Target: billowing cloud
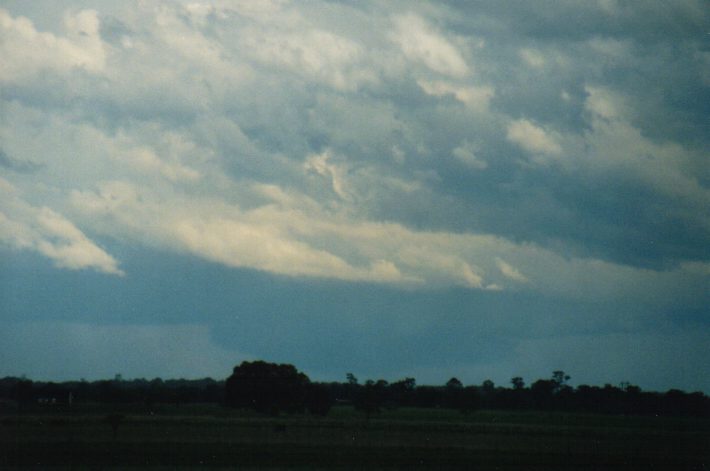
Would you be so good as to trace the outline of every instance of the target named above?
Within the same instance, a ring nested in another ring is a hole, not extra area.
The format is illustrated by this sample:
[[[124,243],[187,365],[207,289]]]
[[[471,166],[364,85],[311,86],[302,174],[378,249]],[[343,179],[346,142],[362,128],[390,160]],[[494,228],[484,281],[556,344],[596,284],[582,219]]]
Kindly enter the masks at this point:
[[[344,200],[350,200],[351,197],[347,189],[347,184],[345,181],[345,169],[333,163],[329,162],[331,158],[329,151],[324,151],[323,153],[309,156],[306,160],[305,167],[306,171],[312,171],[326,178],[331,184],[333,191]]]
[[[524,48],[519,51],[519,54],[522,60],[529,66],[533,68],[538,69],[544,67],[546,61],[542,54],[534,49]]]
[[[488,111],[488,107],[491,100],[495,94],[494,88],[490,86],[475,86],[457,85],[443,81],[431,81],[421,80],[417,83],[427,94],[437,96],[444,96],[451,95],[459,101],[476,111],[483,112]]]
[[[556,155],[561,153],[562,149],[560,145],[550,132],[526,119],[520,119],[510,123],[507,129],[507,138],[527,151],[537,154],[545,154]]]
[[[520,271],[503,260],[497,257],[496,263],[502,274],[508,278],[517,281],[522,282],[526,282],[528,281],[527,277],[520,272]]]
[[[462,77],[469,73],[469,68],[461,53],[454,44],[431,27],[424,19],[413,13],[397,17],[393,21],[395,27],[392,38],[401,48],[407,58],[413,61],[421,63],[433,71],[447,76]]]
[[[376,81],[378,76],[364,65],[365,52],[360,45],[347,38],[336,35],[331,32],[309,28],[305,33],[300,29],[303,25],[299,20],[288,33],[280,29],[267,28],[254,31],[244,39],[244,45],[254,59],[265,65],[289,70],[308,79],[321,82],[339,90],[354,90],[361,84]]]
[[[6,82],[27,79],[45,70],[67,73],[76,68],[92,73],[99,73],[105,68],[106,56],[103,44],[98,35],[99,24],[98,13],[94,10],[83,10],[75,14],[66,14],[63,19],[65,35],[60,36],[47,32],[38,31],[30,20],[24,17],[15,18],[6,10],[0,8],[0,54],[2,58],[0,76],[0,81]]]
[[[477,151],[474,145],[467,141],[466,141],[452,151],[452,155],[459,161],[472,169],[481,170],[487,169],[488,165],[486,161],[478,157],[475,153]]]
[[[53,260],[57,267],[75,270],[90,268],[107,274],[120,275],[125,274],[118,267],[118,262],[89,238],[69,220],[47,207],[36,208],[26,203],[14,194],[15,190],[7,183],[0,191],[5,200],[4,204],[0,205],[0,241],[17,248],[36,251]]]

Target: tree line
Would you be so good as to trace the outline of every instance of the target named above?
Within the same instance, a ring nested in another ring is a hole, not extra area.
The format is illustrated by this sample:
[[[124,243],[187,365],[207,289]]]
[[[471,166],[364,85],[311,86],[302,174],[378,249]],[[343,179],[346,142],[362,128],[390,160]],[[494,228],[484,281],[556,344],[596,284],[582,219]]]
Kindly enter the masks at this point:
[[[159,404],[220,403],[227,407],[253,410],[263,414],[275,415],[281,413],[308,413],[326,416],[333,406],[350,405],[368,417],[385,409],[406,407],[455,409],[467,413],[480,409],[559,411],[614,414],[710,417],[710,398],[701,392],[687,393],[677,389],[661,392],[642,391],[638,386],[628,384],[597,386],[581,385],[574,388],[568,384],[570,377],[562,371],[554,371],[549,378],[539,379],[527,385],[521,376],[512,378],[509,385],[499,386],[488,380],[479,385],[465,385],[456,378],[452,378],[443,385],[418,385],[413,377],[391,382],[381,379],[361,382],[349,372],[343,382],[314,382],[292,365],[253,361],[235,366],[231,375],[224,380],[211,379],[185,380],[140,379],[124,380],[118,375],[112,380],[53,382],[35,382],[23,378],[7,377],[0,380],[0,405],[21,408],[61,405],[71,405],[75,403],[142,404],[149,410]]]

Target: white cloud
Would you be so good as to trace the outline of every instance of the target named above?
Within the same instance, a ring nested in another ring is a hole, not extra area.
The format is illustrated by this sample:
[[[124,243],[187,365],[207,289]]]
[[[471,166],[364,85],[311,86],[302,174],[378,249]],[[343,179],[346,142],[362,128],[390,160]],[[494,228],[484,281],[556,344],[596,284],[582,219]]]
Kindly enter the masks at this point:
[[[546,62],[544,55],[540,51],[528,48],[524,48],[519,51],[520,58],[529,66],[536,69],[544,68]]]
[[[218,262],[233,266],[249,267],[292,276],[303,275],[330,277],[342,279],[358,279],[358,272],[341,258],[326,251],[316,249],[283,233],[282,228],[256,222],[242,222],[238,220],[215,219],[201,223],[197,221],[180,221],[174,228],[177,239],[185,248],[196,254]]]
[[[525,275],[524,275],[517,269],[500,258],[496,258],[496,263],[499,269],[503,275],[512,280],[525,283],[529,281]]]
[[[124,144],[122,149],[114,149],[110,156],[128,164],[128,166],[140,172],[145,172],[158,174],[167,179],[174,182],[181,181],[193,181],[198,180],[201,176],[200,172],[186,165],[176,162],[167,162],[159,157],[153,149],[147,146],[137,146],[125,143],[116,143],[119,144]]]
[[[323,82],[339,90],[355,90],[361,83],[374,82],[378,79],[374,72],[360,64],[364,58],[364,52],[358,44],[346,38],[338,36],[327,31],[314,30],[285,33],[275,30],[267,31],[252,31],[244,37],[245,47],[255,59],[261,62],[289,69],[298,74]]]
[[[417,83],[427,94],[437,96],[443,96],[450,95],[470,108],[475,111],[483,113],[488,111],[490,101],[495,95],[494,88],[489,86],[461,86],[443,81],[433,81],[419,80]]]
[[[96,10],[83,10],[73,15],[66,14],[64,21],[66,36],[58,36],[51,33],[38,31],[30,20],[23,17],[13,18],[7,10],[0,9],[0,81],[14,81],[26,79],[46,69],[62,73],[66,73],[77,67],[92,73],[99,73],[104,70],[106,62],[106,51],[99,35],[99,20]]]
[[[22,250],[32,250],[40,253],[54,261],[58,267],[74,270],[86,269],[90,268],[107,274],[120,275],[125,274],[118,267],[117,261],[87,237],[69,220],[47,207],[35,208],[23,201],[16,195],[10,196],[0,207],[0,241]]]
[[[613,93],[606,89],[586,85],[585,90],[588,95],[585,104],[585,108],[596,116],[607,119],[621,118],[625,113],[623,101],[623,97]]]
[[[488,163],[475,154],[476,150],[474,145],[467,141],[466,141],[452,151],[453,156],[459,161],[470,168],[477,170],[483,170],[488,167]]]
[[[213,196],[199,197],[173,193],[168,198],[147,187],[138,188],[125,182],[106,182],[96,191],[73,192],[72,199],[74,215],[78,220],[91,222],[93,229],[111,236],[188,253],[229,266],[250,268],[290,276],[306,276],[392,284],[408,287],[457,285],[475,289],[526,289],[578,299],[634,300],[662,305],[680,301],[693,302],[692,292],[684,289],[684,284],[697,282],[705,276],[691,264],[665,272],[636,268],[590,258],[571,258],[530,243],[518,243],[488,234],[438,232],[414,230],[400,224],[376,222],[356,217],[348,211],[332,211],[327,201],[320,203],[298,192],[271,185],[254,186],[248,190],[265,198],[254,208],[241,208]],[[229,192],[237,188],[232,184],[223,190]]]
[[[75,209],[98,222],[97,227],[102,227],[118,236],[137,238],[149,244],[167,245],[178,251],[191,253],[228,266],[245,267],[292,276],[311,276],[349,280],[363,280],[385,282],[399,282],[403,279],[395,264],[383,257],[361,261],[357,266],[338,255],[309,241],[309,237],[320,237],[317,222],[303,212],[310,204],[298,195],[292,196],[273,186],[263,186],[253,189],[272,200],[269,204],[247,211],[211,198],[186,199],[177,195],[167,204],[147,188],[139,189],[124,182],[107,182],[96,192],[74,192],[72,198]],[[288,209],[277,209],[281,205],[287,205]]]
[[[392,40],[400,46],[404,54],[409,60],[421,63],[433,71],[448,76],[460,78],[469,74],[469,69],[460,51],[446,38],[434,30],[425,20],[413,13],[409,13],[393,19],[395,29],[391,36]]]
[[[536,154],[558,155],[562,153],[562,149],[554,135],[543,128],[526,119],[520,119],[510,122],[507,129],[507,139],[529,152]]]
[[[344,34],[340,34],[318,24],[317,18],[313,18],[286,2],[269,2],[263,9],[247,7],[243,4],[231,5],[225,9],[230,13],[234,7],[239,16],[249,18],[235,38],[244,55],[260,66],[288,72],[307,80],[328,86],[340,91],[354,91],[364,84],[375,83],[379,80],[377,67],[373,66],[372,53],[368,54],[360,43]]]
[[[329,180],[333,191],[342,199],[348,201],[352,199],[352,195],[348,189],[345,179],[346,170],[343,166],[339,166],[330,162],[331,158],[331,152],[328,149],[320,154],[309,155],[304,166],[307,171],[313,171]]]
[[[52,259],[59,267],[73,269],[94,268],[105,273],[123,275],[122,271],[118,269],[116,260],[90,240],[68,220],[46,207],[41,209],[36,217],[40,236],[36,242],[36,247],[38,251]]]

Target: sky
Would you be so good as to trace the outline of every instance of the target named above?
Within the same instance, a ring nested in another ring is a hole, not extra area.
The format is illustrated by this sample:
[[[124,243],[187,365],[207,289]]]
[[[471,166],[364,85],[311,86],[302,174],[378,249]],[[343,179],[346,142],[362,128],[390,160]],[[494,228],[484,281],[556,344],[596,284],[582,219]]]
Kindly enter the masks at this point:
[[[42,1],[2,0],[0,12],[0,375],[45,380],[123,378],[226,378],[242,360],[289,362],[315,380],[343,380],[349,371],[362,380],[415,378],[418,384],[443,384],[454,375],[468,386],[489,379],[503,386],[519,375],[529,383],[562,369],[575,385],[630,382],[648,390],[710,391],[710,10],[705,0],[653,1],[323,1]]]

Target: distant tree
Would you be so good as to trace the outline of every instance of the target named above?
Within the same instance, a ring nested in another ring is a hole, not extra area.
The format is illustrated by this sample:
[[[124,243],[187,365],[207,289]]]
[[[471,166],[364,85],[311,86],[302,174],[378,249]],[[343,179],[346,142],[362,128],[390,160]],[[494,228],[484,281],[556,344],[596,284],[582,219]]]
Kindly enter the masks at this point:
[[[17,402],[19,407],[23,408],[34,400],[33,383],[31,380],[22,379],[17,381],[12,388],[12,395]]]
[[[481,388],[484,393],[489,393],[495,390],[495,384],[492,380],[488,379],[482,383]]]
[[[491,408],[495,407],[496,391],[495,384],[492,380],[488,379],[482,383],[479,391],[481,396],[482,406],[486,408]]]
[[[414,390],[416,386],[416,382],[415,378],[409,377],[406,378],[394,384],[401,384],[403,389],[407,391],[412,391]]]
[[[354,375],[353,373],[347,373],[346,376],[347,383],[350,385],[356,385],[358,384],[358,380]]]
[[[455,377],[452,377],[448,382],[447,380],[446,387],[448,389],[459,389],[463,388],[463,385],[460,380]]]
[[[444,405],[447,407],[457,409],[462,409],[463,403],[463,395],[464,389],[463,385],[459,379],[453,377],[445,383],[444,400]]]
[[[333,401],[328,387],[323,384],[312,383],[307,385],[305,404],[308,411],[312,414],[322,416],[326,416],[332,407]]]
[[[402,406],[411,405],[414,400],[414,392],[416,388],[416,382],[414,378],[408,377],[404,379],[394,382],[389,387],[390,396],[389,399],[394,406]]]
[[[553,403],[553,398],[557,385],[553,380],[539,379],[532,384],[530,389],[532,398],[535,406],[540,409],[548,409],[552,407]]]
[[[478,388],[474,386],[470,386],[465,388],[461,391],[461,397],[460,402],[458,406],[462,413],[468,413],[473,411],[479,408],[480,404],[480,394]]]
[[[107,380],[101,380],[96,383],[96,393],[98,397],[99,402],[106,403],[113,403],[118,402],[119,393],[118,392],[118,386],[111,381]]]
[[[511,384],[513,385],[513,389],[515,390],[519,390],[523,389],[525,385],[524,381],[522,377],[516,376],[511,379]]]
[[[566,374],[561,370],[557,370],[553,372],[552,380],[555,385],[554,392],[558,392],[565,388],[567,382],[570,378],[570,376]]]
[[[641,393],[641,389],[639,386],[628,384],[625,388],[625,392],[630,395],[637,395]]]
[[[442,405],[443,399],[443,388],[431,386],[418,386],[413,392],[414,399],[413,400],[413,404],[417,407],[436,407]]]
[[[359,389],[357,396],[354,403],[355,409],[365,413],[368,419],[374,413],[379,413],[382,406],[385,401],[386,390],[388,382],[384,380],[379,380],[376,382],[368,380],[363,387]]]
[[[298,371],[293,365],[269,363],[263,361],[245,362],[235,367],[231,376],[225,382],[225,400],[228,406],[242,408],[250,408],[262,413],[277,414],[282,411],[291,412],[303,411],[305,405],[307,390],[310,380],[306,375]]]

